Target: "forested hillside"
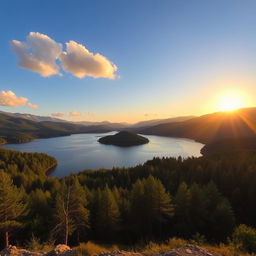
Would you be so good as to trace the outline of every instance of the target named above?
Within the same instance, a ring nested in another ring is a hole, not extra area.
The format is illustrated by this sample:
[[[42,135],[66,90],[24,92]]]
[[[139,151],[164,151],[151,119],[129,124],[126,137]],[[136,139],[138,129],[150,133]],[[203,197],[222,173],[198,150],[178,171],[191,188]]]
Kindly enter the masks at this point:
[[[256,187],[256,154],[252,151],[245,151],[228,154],[216,154],[199,158],[178,159],[172,158],[156,158],[141,165],[131,168],[115,168],[111,170],[87,171],[61,179],[47,177],[41,173],[56,162],[42,154],[30,154],[1,150],[0,209],[5,209],[7,213],[13,207],[23,205],[26,210],[21,211],[19,215],[0,215],[0,226],[10,234],[10,240],[23,245],[33,236],[38,238],[42,241],[52,241],[73,244],[89,240],[133,244],[142,241],[159,241],[175,236],[189,239],[199,235],[203,237],[209,242],[227,241],[236,226],[243,224],[255,227],[256,223],[255,219],[256,211],[255,203]],[[11,221],[18,221],[18,226],[5,226],[6,220]],[[15,199],[11,195],[13,194],[23,195]],[[12,202],[6,209],[5,201]],[[13,178],[14,185],[10,185]]]
[[[56,159],[48,155],[41,153],[24,153],[16,151],[4,149],[0,149],[0,171],[3,171],[7,173],[11,176],[13,180],[16,185],[25,187],[27,191],[29,191],[37,187],[39,183],[45,182],[47,178],[47,172],[57,165]]]
[[[170,123],[162,124],[152,127],[141,130],[140,133],[144,134],[148,134],[164,136],[177,137],[189,138],[206,144],[226,139],[231,139],[233,140],[247,138],[256,138],[256,108],[245,108],[229,112],[219,112],[198,117],[182,122]]]
[[[77,133],[93,133],[108,132],[113,130],[112,126],[105,125],[101,125],[87,126],[69,123],[59,122],[55,122],[47,121],[37,122],[21,118],[14,117],[0,112],[0,145],[5,141],[8,143],[22,143],[31,141],[36,138],[46,138],[51,137],[64,136]]]

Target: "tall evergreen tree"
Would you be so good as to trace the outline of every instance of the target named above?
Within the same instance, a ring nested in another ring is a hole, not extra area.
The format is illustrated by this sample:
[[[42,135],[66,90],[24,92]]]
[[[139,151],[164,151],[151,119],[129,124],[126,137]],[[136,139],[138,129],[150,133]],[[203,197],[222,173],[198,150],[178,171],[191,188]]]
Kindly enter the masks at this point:
[[[2,171],[0,171],[0,228],[5,234],[5,246],[8,247],[9,245],[9,232],[16,228],[22,227],[22,223],[18,221],[18,218],[26,214],[26,206],[24,202],[24,191],[21,189],[16,187],[13,183],[9,175]]]
[[[54,233],[60,236],[62,236],[65,244],[68,244],[68,240],[71,235],[76,231],[78,240],[80,239],[79,236],[81,232],[89,228],[89,212],[86,207],[87,205],[87,201],[85,197],[85,194],[83,189],[76,178],[69,177],[67,180],[62,182],[62,188],[56,199],[56,213],[55,215],[57,224],[54,229]]]
[[[190,218],[189,214],[190,200],[191,197],[189,188],[185,182],[182,182],[179,186],[176,194],[174,199],[175,207],[174,228],[176,234],[180,237],[188,237],[190,234]]]
[[[86,235],[86,230],[87,232],[90,226],[89,221],[89,211],[87,208],[88,202],[86,196],[85,190],[83,188],[80,184],[76,176],[72,178],[72,183],[70,191],[70,209],[69,209],[72,222],[74,226],[74,231],[76,234],[77,241],[79,244],[80,240],[80,236],[82,235]]]
[[[154,234],[156,231],[161,237],[161,233],[163,226],[163,224],[167,222],[174,214],[174,208],[171,202],[171,197],[166,191],[163,185],[160,180],[153,177],[154,176],[150,176],[144,180],[144,192],[145,200],[146,216],[148,223],[149,231],[149,236],[158,234]],[[150,234],[152,232],[154,233]]]
[[[104,235],[106,240],[106,234],[110,240],[113,239],[114,236],[118,228],[118,226],[120,214],[118,206],[114,196],[111,190],[110,190],[108,186],[107,185],[103,191],[102,190],[100,201],[100,208],[98,214],[98,224],[101,228],[102,235],[103,233]]]
[[[132,185],[131,194],[131,204],[130,223],[132,228],[133,234],[136,238],[142,237],[145,233],[147,228],[146,223],[145,216],[146,212],[145,205],[145,199],[144,194],[145,196],[144,190],[144,186],[141,180],[139,179]]]

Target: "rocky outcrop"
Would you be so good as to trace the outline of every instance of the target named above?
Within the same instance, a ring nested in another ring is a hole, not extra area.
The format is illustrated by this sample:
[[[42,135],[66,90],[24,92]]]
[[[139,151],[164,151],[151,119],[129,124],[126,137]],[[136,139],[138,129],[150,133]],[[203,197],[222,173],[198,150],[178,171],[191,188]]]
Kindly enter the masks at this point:
[[[75,254],[73,250],[68,246],[63,244],[60,244],[56,246],[55,249],[45,254],[44,256],[73,256]]]
[[[10,246],[6,248],[0,252],[0,256],[75,256],[76,254],[75,250],[73,250],[69,247],[65,245],[60,244],[55,247],[55,249],[47,253],[41,252],[31,252],[27,250],[22,249],[18,249],[18,248],[14,246]],[[150,255],[151,256],[225,256],[225,255],[210,251],[195,245],[187,245],[176,249],[161,251],[161,252]],[[124,251],[120,250],[122,251],[104,252],[103,252],[95,256],[145,256],[141,253],[132,252],[126,251]]]
[[[174,249],[167,251],[163,251],[153,255],[156,256],[225,256],[218,253],[207,250],[198,246],[192,245],[187,245],[176,249]]]
[[[23,249],[19,249],[15,246],[10,245],[10,246],[6,248],[1,251],[0,252],[0,256],[42,256],[43,254],[44,253],[36,252],[31,252],[27,250]]]

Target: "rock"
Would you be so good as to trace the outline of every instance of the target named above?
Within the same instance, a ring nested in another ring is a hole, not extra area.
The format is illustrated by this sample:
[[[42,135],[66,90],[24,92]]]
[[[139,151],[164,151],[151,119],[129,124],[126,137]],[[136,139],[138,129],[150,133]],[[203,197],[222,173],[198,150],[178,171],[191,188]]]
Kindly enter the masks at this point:
[[[55,249],[47,253],[39,252],[31,252],[27,250],[23,249],[19,249],[15,246],[10,246],[1,251],[0,252],[0,256],[75,256],[75,250],[72,250],[69,246],[62,244],[60,244],[55,247]],[[220,254],[215,252],[210,251],[195,245],[185,245],[185,246],[178,248],[170,250],[165,250],[158,253],[155,253],[150,256],[224,256]],[[98,256],[145,256],[141,253],[125,251],[121,250],[122,251],[103,252],[97,255]]]
[[[41,256],[44,254],[37,252],[31,252],[27,250],[23,249],[19,249],[15,246],[10,245],[10,246],[6,248],[1,251],[0,252],[0,256]]]
[[[161,251],[161,255],[166,256],[223,256],[220,254],[215,252],[211,252],[198,246],[194,245],[188,245],[175,249],[170,250],[162,252]],[[156,254],[153,256],[157,256],[160,254]]]
[[[56,246],[54,250],[51,251],[44,255],[47,256],[70,256],[74,255],[74,251],[68,246],[64,244],[60,244]]]

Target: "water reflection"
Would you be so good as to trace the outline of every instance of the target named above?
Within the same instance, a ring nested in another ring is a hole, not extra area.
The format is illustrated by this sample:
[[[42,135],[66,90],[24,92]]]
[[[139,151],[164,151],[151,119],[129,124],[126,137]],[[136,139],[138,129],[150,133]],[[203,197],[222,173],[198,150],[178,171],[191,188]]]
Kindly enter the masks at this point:
[[[110,145],[105,145],[98,143],[99,134],[77,134],[75,135],[45,139],[38,139],[32,142],[23,144],[10,144],[3,146],[6,148],[27,152],[42,152],[54,156],[58,161],[58,165],[50,175],[58,177],[62,177],[71,173],[75,173],[87,169],[93,169],[119,167],[128,167],[143,163],[155,157],[164,157],[172,156],[176,157],[180,156],[184,157],[193,156],[200,156],[200,150],[204,145],[191,140],[156,136],[146,136],[151,141],[147,144],[126,148],[122,148]],[[107,133],[105,134],[101,134],[100,136],[110,135],[114,133]]]

